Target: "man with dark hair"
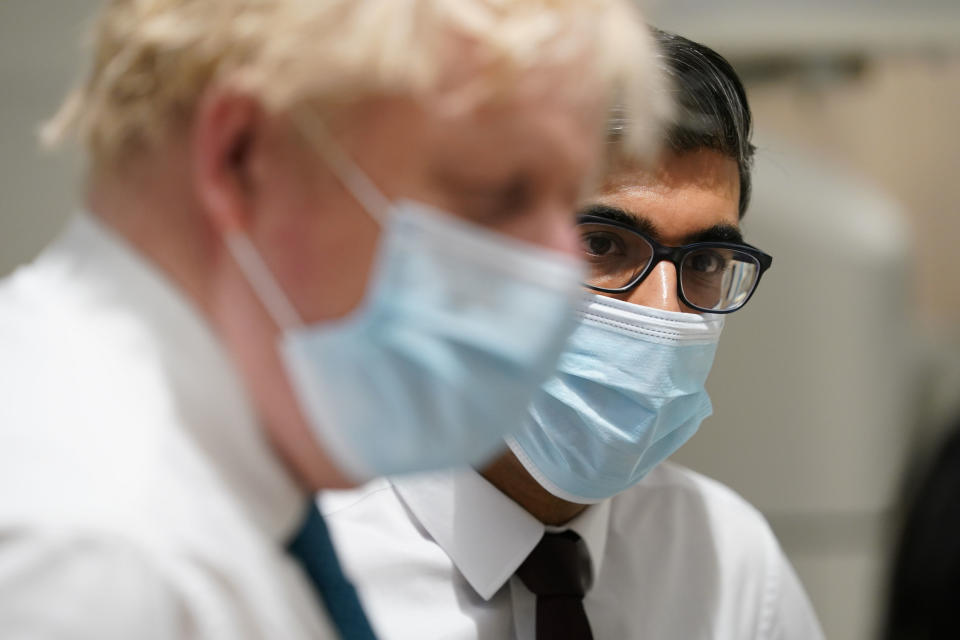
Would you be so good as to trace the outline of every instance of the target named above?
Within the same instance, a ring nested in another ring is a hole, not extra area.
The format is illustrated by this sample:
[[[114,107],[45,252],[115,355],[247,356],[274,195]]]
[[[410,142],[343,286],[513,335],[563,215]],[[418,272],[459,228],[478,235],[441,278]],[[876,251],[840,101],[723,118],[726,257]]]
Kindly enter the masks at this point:
[[[712,409],[704,388],[725,315],[745,306],[773,259],[743,241],[738,225],[749,200],[752,155],[750,113],[743,86],[727,61],[708,48],[676,35],[655,31],[661,55],[673,81],[678,113],[664,153],[653,170],[642,168],[620,152],[620,142],[635,124],[615,111],[610,120],[607,170],[599,190],[581,210],[578,227],[588,271],[584,285],[592,292],[556,373],[532,404],[525,426],[507,440],[509,451],[483,469],[380,480],[353,492],[326,495],[322,502],[336,540],[382,638],[598,639],[789,638],[812,640],[823,636],[803,589],[763,517],[727,487],[664,460],[690,437]]]
[[[751,172],[755,146],[751,143],[752,119],[744,87],[729,62],[715,51],[678,35],[655,29],[654,34],[662,56],[666,62],[665,69],[675,88],[674,99],[679,112],[675,125],[668,130],[667,145],[678,154],[705,149],[717,151],[736,161],[739,180],[739,216],[743,216],[749,204],[751,192]],[[620,138],[626,122],[612,122],[611,136]]]

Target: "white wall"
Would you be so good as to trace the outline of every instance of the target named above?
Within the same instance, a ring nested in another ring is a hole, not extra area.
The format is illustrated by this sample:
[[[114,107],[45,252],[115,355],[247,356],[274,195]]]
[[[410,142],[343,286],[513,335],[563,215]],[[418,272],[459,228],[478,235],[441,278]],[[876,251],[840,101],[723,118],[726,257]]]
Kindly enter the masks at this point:
[[[37,137],[38,126],[54,113],[79,69],[78,62],[84,22],[97,4],[94,0],[0,0],[0,275],[7,273],[17,264],[32,257],[52,236],[78,201],[78,155],[72,152],[53,154],[40,152]]]
[[[747,308],[729,317],[709,385],[716,413],[674,458],[730,485],[765,513],[808,589],[828,636],[853,640],[872,638],[885,580],[888,533],[896,526],[893,519],[913,417],[915,367],[908,265],[912,240],[902,209],[880,190],[852,176],[847,169],[818,157],[807,156],[780,142],[761,139],[756,168],[754,201],[744,225],[748,240],[774,255],[774,263]]]

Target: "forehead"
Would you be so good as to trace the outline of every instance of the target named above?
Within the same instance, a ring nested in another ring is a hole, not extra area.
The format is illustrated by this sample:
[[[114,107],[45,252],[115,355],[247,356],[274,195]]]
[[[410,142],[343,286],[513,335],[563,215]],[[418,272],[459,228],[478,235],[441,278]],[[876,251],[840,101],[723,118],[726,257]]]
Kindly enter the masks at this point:
[[[499,97],[495,100],[464,109],[437,112],[431,120],[438,146],[455,152],[470,147],[486,149],[505,160],[509,157],[545,154],[555,162],[582,163],[588,158],[593,158],[600,150],[603,108],[600,100],[583,98],[575,100],[569,95],[543,90],[539,91],[525,91]]]
[[[591,62],[582,51],[561,61],[542,60],[527,67],[496,64],[485,51],[470,40],[451,35],[447,43],[448,51],[440,83],[419,100],[429,121],[428,139],[434,141],[439,152],[467,152],[469,148],[494,150],[505,159],[545,151],[559,161],[581,162],[597,153],[609,96],[601,82],[587,74]],[[585,136],[591,139],[591,145],[584,144]],[[546,151],[542,146],[556,147]]]
[[[518,83],[514,91],[489,94],[480,86],[475,91],[469,87],[432,92],[417,96],[402,94],[368,96],[331,110],[327,114],[334,128],[342,132],[349,139],[376,139],[421,148],[435,144],[441,147],[487,143],[499,143],[511,139],[523,140],[544,136],[562,143],[577,135],[587,135],[592,139],[601,139],[606,99],[600,92],[570,92],[568,85],[563,85],[558,71],[549,71],[550,75],[557,73],[555,82]],[[504,154],[512,151],[510,144],[499,148]],[[583,149],[569,149],[573,154]]]
[[[537,89],[518,87],[517,91],[477,100],[452,93],[416,97],[384,96],[368,98],[353,104],[339,114],[334,125],[348,146],[367,157],[363,166],[375,172],[379,164],[389,176],[383,176],[387,181],[429,164],[436,170],[453,170],[462,175],[494,180],[507,174],[536,171],[540,173],[553,172],[559,180],[576,177],[574,189],[579,188],[585,176],[594,171],[599,161],[606,104],[598,95],[585,92],[572,96],[567,88],[552,90],[555,83],[538,83]]]
[[[735,160],[717,151],[705,149],[682,153],[665,151],[655,168],[648,169],[626,162],[618,162],[605,174],[599,194],[591,200],[598,203],[616,207],[646,219],[657,229],[665,242],[679,242],[684,237],[720,224],[738,226],[740,190],[738,168]]]

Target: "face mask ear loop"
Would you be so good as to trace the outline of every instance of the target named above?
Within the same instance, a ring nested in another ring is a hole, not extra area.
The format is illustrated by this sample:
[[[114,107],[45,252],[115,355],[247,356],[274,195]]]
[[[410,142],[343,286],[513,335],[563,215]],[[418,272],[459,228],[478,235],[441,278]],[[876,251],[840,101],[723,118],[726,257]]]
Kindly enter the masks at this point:
[[[301,111],[294,116],[294,121],[308,141],[320,154],[342,184],[368,213],[375,220],[383,227],[388,221],[391,203],[367,175],[342,148],[329,131],[321,119],[311,112]]]
[[[303,321],[278,284],[257,250],[244,232],[234,231],[225,237],[226,244],[236,263],[244,274],[247,280],[278,327],[283,330],[303,327]]]

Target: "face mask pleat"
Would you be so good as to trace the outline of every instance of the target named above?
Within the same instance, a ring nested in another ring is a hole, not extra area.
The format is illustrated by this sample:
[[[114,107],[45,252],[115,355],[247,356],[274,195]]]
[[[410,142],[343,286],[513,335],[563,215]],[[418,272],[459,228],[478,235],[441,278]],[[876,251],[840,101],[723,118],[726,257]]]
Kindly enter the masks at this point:
[[[386,211],[367,211],[383,226],[367,292],[360,306],[345,318],[314,324],[304,324],[248,238],[239,235],[227,243],[233,256],[282,331],[278,349],[307,424],[342,469],[357,481],[380,475],[420,471],[485,461],[502,446],[504,436],[523,422],[527,404],[553,370],[567,337],[575,327],[577,302],[582,296],[580,263],[569,257],[516,240],[416,202],[402,201],[386,205]],[[342,153],[336,152],[331,138],[321,138],[324,154],[363,206],[384,200],[365,175]]]
[[[556,376],[546,382],[532,404],[522,431],[507,441],[525,468],[552,494],[574,502],[589,503],[608,498],[639,482],[654,466],[668,457],[688,439],[712,410],[705,386],[723,324],[722,317],[660,311],[596,295],[580,309],[582,319],[561,356]]]

